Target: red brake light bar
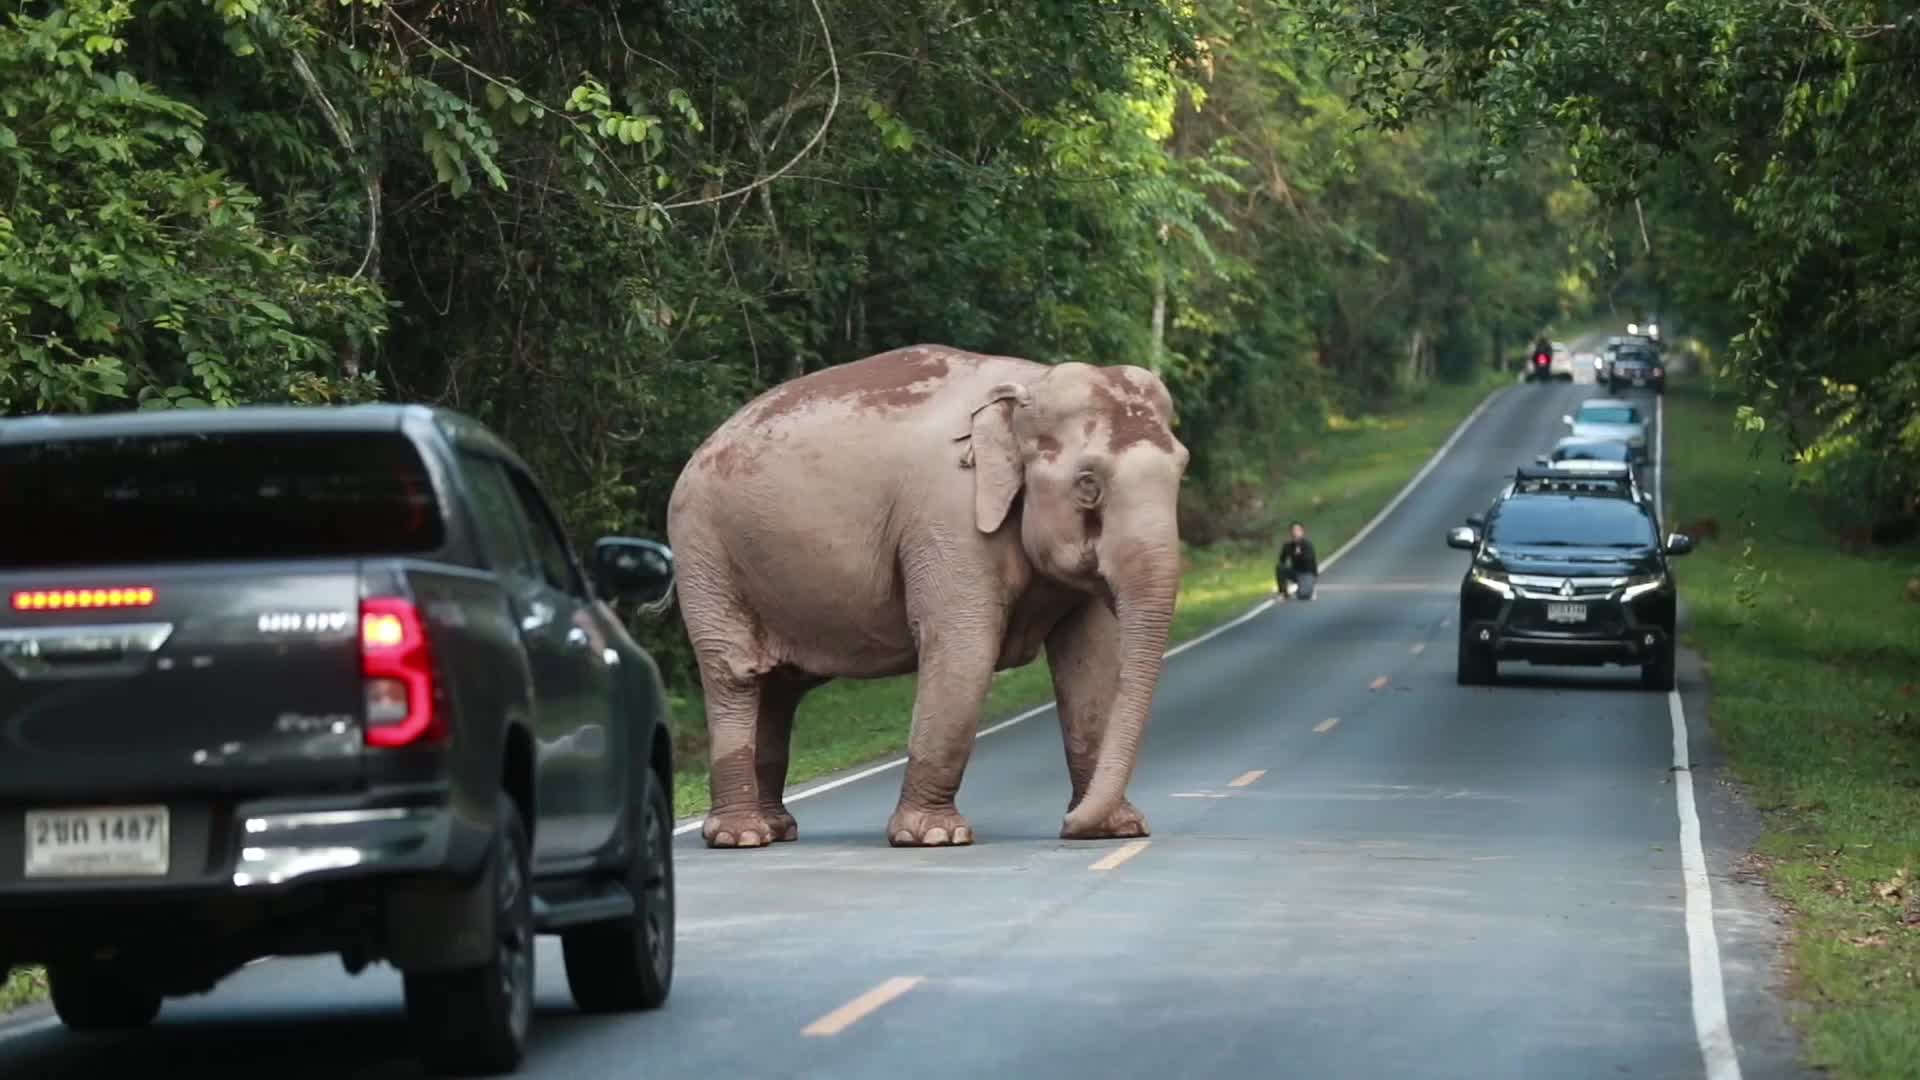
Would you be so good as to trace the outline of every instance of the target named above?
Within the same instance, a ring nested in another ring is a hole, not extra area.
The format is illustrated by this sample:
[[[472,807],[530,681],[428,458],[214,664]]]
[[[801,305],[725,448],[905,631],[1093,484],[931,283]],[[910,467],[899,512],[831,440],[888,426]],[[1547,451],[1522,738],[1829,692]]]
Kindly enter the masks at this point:
[[[15,611],[31,611],[134,608],[151,606],[155,601],[155,590],[149,587],[119,587],[113,588],[26,590],[13,592],[10,604]]]
[[[364,740],[367,745],[386,748],[404,747],[445,738],[445,727],[434,705],[433,662],[423,622],[411,601],[395,598],[367,598],[361,602],[361,657],[368,704]]]

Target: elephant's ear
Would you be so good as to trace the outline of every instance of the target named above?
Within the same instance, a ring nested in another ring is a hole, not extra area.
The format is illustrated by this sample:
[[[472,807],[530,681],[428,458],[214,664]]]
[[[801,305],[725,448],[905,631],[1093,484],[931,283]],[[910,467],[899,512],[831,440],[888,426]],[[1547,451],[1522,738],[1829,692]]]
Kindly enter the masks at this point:
[[[1012,410],[1029,404],[1031,398],[1025,386],[1004,382],[989,391],[987,402],[975,410],[972,417],[967,458],[974,472],[976,526],[983,534],[991,534],[1000,528],[1022,486],[1024,478],[1023,462],[1012,426]]]

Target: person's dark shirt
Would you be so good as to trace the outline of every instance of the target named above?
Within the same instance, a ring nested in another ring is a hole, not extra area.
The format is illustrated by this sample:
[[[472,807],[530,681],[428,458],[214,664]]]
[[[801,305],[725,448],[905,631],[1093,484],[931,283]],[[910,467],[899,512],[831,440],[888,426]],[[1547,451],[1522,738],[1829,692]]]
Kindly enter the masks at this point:
[[[1310,540],[1305,538],[1296,541],[1290,538],[1280,549],[1278,564],[1298,572],[1318,574],[1316,553]]]

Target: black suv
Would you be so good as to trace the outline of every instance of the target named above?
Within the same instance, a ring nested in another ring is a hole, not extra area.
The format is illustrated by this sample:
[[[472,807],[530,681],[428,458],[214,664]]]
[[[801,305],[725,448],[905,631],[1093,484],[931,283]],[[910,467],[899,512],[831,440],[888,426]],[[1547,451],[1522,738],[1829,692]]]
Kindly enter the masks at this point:
[[[1643,347],[1625,346],[1614,351],[1606,370],[1606,384],[1609,392],[1616,392],[1624,386],[1649,387],[1657,393],[1664,392],[1665,371],[1659,355],[1651,349]]]
[[[1692,539],[1676,533],[1661,541],[1657,517],[1625,477],[1569,476],[1549,468],[1518,469],[1514,482],[1485,514],[1448,533],[1448,547],[1474,552],[1461,586],[1458,682],[1464,686],[1495,683],[1500,660],[1520,660],[1535,664],[1640,666],[1645,687],[1665,691],[1674,688],[1676,585],[1667,557],[1691,552]]]
[[[521,1062],[533,1013],[535,933],[559,934],[572,996],[586,1010],[654,1009],[667,999],[673,973],[672,758],[661,673],[605,601],[663,609],[673,593],[672,552],[648,540],[604,537],[584,565],[526,463],[478,423],[442,409],[376,406],[173,411],[0,420],[0,549],[0,972],[15,963],[45,964],[57,1016],[77,1031],[137,1028],[153,1020],[165,997],[203,992],[257,956],[337,954],[351,973],[379,960],[398,967],[423,1058],[439,1072],[509,1072]]]

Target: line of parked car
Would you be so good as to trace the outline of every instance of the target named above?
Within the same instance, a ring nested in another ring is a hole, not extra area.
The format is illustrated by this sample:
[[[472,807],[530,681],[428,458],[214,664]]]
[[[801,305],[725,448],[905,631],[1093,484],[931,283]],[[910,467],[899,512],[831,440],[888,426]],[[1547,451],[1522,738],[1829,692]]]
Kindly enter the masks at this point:
[[[1693,540],[1679,533],[1663,536],[1653,494],[1643,483],[1640,468],[1651,461],[1648,415],[1635,401],[1610,396],[1587,399],[1562,421],[1571,429],[1548,453],[1517,469],[1486,510],[1448,533],[1447,545],[1473,554],[1461,584],[1457,680],[1462,686],[1495,684],[1503,659],[1547,665],[1638,666],[1644,688],[1669,692],[1675,684],[1677,589],[1669,558],[1691,552]],[[1665,373],[1655,339],[1631,327],[1629,336],[1611,338],[1596,365],[1609,392],[1628,385],[1664,392]]]

